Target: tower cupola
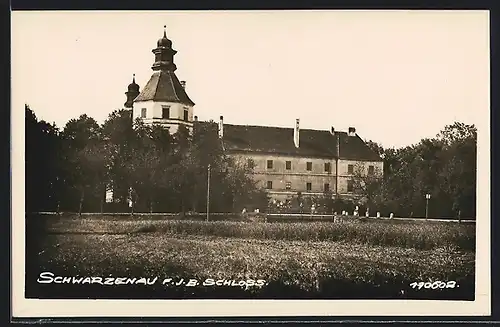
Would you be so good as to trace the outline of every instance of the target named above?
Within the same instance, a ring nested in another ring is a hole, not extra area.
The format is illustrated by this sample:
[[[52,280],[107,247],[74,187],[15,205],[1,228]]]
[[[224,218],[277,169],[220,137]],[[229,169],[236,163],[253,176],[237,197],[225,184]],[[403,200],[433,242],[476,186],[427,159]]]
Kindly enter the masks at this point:
[[[133,78],[132,83],[131,82],[128,86],[128,90],[125,93],[127,97],[127,100],[124,105],[127,108],[132,108],[133,106],[133,101],[140,93],[139,86],[135,81],[135,74],[133,74]]]
[[[177,51],[172,48],[172,41],[167,38],[166,33],[166,26],[164,26],[164,34],[162,38],[157,41],[157,47],[151,51],[155,54],[155,61],[152,66],[152,70],[157,71],[167,71],[174,72],[177,68],[174,62],[173,58]]]

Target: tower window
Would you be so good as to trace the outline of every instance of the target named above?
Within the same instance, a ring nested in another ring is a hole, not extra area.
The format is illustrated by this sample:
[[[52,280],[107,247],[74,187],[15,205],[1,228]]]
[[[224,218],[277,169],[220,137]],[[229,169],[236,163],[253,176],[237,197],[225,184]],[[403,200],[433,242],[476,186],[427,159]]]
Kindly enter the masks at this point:
[[[348,172],[349,174],[353,174],[354,170],[354,166],[351,164],[349,164],[348,167]]]
[[[291,182],[286,182],[286,187],[285,185],[286,190],[290,190],[291,188]]]
[[[169,119],[170,117],[170,106],[162,106],[162,119]]]
[[[324,192],[329,192],[330,190],[330,184],[329,183],[325,183],[324,186]]]
[[[255,168],[255,164],[254,160],[250,158],[250,159],[247,160],[247,163],[248,167],[252,169]]]
[[[267,189],[272,189],[272,181],[267,181]]]
[[[146,118],[147,109],[146,108],[142,108],[141,111],[141,118]]]
[[[268,169],[272,169],[273,167],[273,160],[267,160],[267,167]]]
[[[291,170],[291,161],[286,161],[285,166],[286,166],[286,170]]]
[[[184,110],[184,120],[187,121],[188,121],[189,114],[188,110]]]
[[[312,169],[312,162],[308,162],[307,161],[306,166],[307,171],[311,171]]]
[[[331,172],[331,164],[330,162],[326,162],[324,165],[325,172],[329,172],[327,173]]]
[[[308,182],[306,184],[306,189],[307,191],[311,191],[312,189],[312,183]]]

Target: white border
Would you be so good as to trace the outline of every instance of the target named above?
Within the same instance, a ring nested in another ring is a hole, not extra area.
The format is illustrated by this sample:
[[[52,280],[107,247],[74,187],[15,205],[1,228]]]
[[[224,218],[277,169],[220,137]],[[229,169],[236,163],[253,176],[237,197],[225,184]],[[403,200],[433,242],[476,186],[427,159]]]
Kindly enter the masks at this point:
[[[460,316],[491,315],[490,258],[490,108],[475,108],[470,110],[481,110],[481,123],[477,125],[478,129],[477,227],[476,284],[476,301],[371,300],[361,301],[353,300],[176,300],[37,300],[24,298],[25,275],[24,246],[25,242],[24,207],[25,202],[24,195],[24,146],[24,104],[22,94],[22,85],[16,84],[15,65],[15,58],[12,60],[12,119],[11,123],[12,137],[12,267],[12,315],[17,318],[42,317],[111,317],[115,316],[126,317],[185,317],[284,316],[414,316],[440,316],[449,315]],[[485,15],[489,17],[489,11],[484,11]]]

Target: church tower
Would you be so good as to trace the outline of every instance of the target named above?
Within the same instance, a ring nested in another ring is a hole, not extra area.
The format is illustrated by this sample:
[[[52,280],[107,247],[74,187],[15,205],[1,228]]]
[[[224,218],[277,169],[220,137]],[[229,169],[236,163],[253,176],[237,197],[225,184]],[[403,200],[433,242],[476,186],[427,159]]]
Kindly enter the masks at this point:
[[[153,74],[138,96],[133,101],[133,121],[137,118],[143,119],[143,123],[150,124],[156,123],[168,128],[171,133],[175,133],[180,125],[184,125],[190,130],[193,125],[193,111],[194,103],[187,95],[185,89],[185,81],[179,81],[175,73],[177,68],[174,62],[174,55],[178,52],[172,48],[172,41],[168,39],[164,30],[163,37],[157,41],[157,47],[151,51],[155,56],[155,61],[152,66]]]

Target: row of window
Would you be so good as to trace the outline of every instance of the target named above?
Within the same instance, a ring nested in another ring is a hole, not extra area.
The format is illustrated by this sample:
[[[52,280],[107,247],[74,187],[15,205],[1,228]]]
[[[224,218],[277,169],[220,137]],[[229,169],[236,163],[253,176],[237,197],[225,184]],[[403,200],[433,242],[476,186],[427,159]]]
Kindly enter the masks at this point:
[[[327,172],[331,172],[331,164],[330,162],[326,162],[325,164],[324,162],[324,171]],[[274,165],[274,161],[272,160],[267,160],[267,168],[269,169],[273,169]],[[290,170],[292,169],[292,165],[291,161],[285,161],[285,168],[286,170]],[[312,171],[312,162],[306,162],[306,170],[308,171]],[[254,164],[253,161],[250,159],[249,163],[253,168]]]
[[[162,114],[161,118],[164,119],[169,119],[170,117],[170,106],[162,106]],[[183,118],[186,121],[190,120],[189,119],[189,113],[188,109],[184,109]],[[147,116],[147,108],[142,108],[141,111],[141,118],[146,118]]]
[[[331,163],[329,162],[325,162],[324,165],[324,171],[330,173],[331,171]],[[274,161],[272,160],[267,160],[267,169],[273,169],[274,165]],[[348,166],[348,173],[353,175],[354,171],[354,165],[350,164]],[[287,170],[291,170],[291,161],[285,161],[285,169]],[[312,171],[312,162],[306,162],[306,170],[308,171]],[[374,174],[374,166],[370,165],[368,168],[368,174]],[[253,160],[249,159],[249,164],[252,168],[254,165]]]
[[[347,183],[347,192],[353,192],[354,187],[353,182],[352,180],[348,180]],[[329,192],[330,190],[330,184],[328,183],[324,183],[323,187],[323,191],[325,192]],[[307,181],[306,186],[306,191],[312,191],[312,183]],[[272,189],[273,187],[273,182],[271,181],[267,181],[267,189]],[[285,187],[286,190],[291,190],[291,182],[286,182]]]

